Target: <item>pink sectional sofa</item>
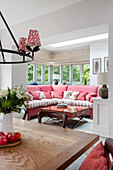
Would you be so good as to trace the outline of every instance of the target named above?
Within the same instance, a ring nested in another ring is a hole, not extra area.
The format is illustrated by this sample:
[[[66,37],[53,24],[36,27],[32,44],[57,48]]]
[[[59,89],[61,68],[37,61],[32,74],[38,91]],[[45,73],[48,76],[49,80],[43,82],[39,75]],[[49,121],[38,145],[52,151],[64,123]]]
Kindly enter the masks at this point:
[[[77,100],[65,99],[54,98],[50,99],[46,99],[38,100],[29,101],[27,104],[28,110],[27,108],[28,120],[30,120],[30,117],[33,116],[38,115],[38,114],[43,106],[44,107],[51,105],[56,105],[56,104],[64,102],[65,103],[69,105],[71,105],[83,107],[88,107],[90,108],[90,112],[88,114],[92,120],[93,116],[93,103],[90,102],[85,100]],[[67,91],[72,91],[72,92],[74,91],[81,92],[79,91],[91,93],[96,93],[96,97],[98,97],[98,86],[90,85],[53,85],[55,86],[49,85],[27,85],[27,92],[32,91],[41,91],[46,92],[51,91],[49,92],[53,91],[53,93],[55,92],[64,91],[62,92]]]

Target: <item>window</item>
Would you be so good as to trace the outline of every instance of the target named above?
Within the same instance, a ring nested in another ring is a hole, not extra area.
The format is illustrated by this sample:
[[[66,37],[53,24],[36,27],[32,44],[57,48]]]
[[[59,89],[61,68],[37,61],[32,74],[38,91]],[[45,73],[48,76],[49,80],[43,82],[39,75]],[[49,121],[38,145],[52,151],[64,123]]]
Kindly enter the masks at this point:
[[[53,80],[57,79],[59,82],[60,78],[60,66],[53,66]],[[56,75],[56,79],[55,77]]]
[[[71,68],[67,65],[65,66],[63,66],[63,80],[66,80],[64,81],[69,82],[69,75],[70,69],[68,68]]]
[[[49,66],[45,66],[44,69],[44,80],[45,82],[49,82],[49,74],[50,70],[49,72],[50,68]]]
[[[40,82],[42,81],[42,65],[37,65],[37,81]]]
[[[34,64],[28,64],[28,81],[33,81],[33,76],[34,68]]]
[[[80,82],[80,65],[73,65],[73,81],[76,82]]]
[[[90,64],[84,64],[84,70],[82,76],[84,81],[84,85],[88,84],[88,83],[90,80]]]

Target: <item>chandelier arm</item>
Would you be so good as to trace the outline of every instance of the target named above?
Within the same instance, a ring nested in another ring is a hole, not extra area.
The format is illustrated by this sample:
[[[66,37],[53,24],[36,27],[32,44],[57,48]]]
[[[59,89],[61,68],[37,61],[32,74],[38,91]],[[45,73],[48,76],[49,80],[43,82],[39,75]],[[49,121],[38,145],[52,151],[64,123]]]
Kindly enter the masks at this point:
[[[5,59],[4,54],[2,50],[2,44],[0,39],[0,46],[2,55],[3,61],[4,63],[5,61]]]
[[[3,50],[3,52],[10,53],[17,54],[21,56],[23,56],[23,55],[32,59],[33,59],[34,53],[34,51],[31,56],[30,53],[23,53],[19,51],[17,51],[6,49],[0,49],[1,53]],[[33,55],[33,56],[32,57],[32,55]]]
[[[0,15],[4,23],[10,34],[17,48],[19,49],[19,46],[15,38],[8,25],[2,13],[1,12],[0,10]]]

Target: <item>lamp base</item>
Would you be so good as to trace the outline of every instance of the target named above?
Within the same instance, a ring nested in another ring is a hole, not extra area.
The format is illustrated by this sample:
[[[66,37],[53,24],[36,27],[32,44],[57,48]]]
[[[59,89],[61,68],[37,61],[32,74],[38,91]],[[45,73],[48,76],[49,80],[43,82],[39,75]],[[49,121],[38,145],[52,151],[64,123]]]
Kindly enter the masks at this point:
[[[108,98],[108,89],[106,85],[103,85],[102,88],[99,89],[99,94],[101,98],[106,99]]]

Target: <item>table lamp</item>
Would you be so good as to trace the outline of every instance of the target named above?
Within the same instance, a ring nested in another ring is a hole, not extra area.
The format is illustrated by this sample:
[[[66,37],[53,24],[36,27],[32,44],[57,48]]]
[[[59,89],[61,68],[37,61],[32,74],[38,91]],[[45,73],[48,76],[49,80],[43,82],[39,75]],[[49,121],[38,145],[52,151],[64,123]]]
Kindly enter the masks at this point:
[[[108,90],[107,86],[108,82],[108,72],[100,72],[102,73],[97,73],[97,83],[98,85],[102,85],[102,88],[99,89],[99,94],[101,98],[106,99],[108,98]]]

